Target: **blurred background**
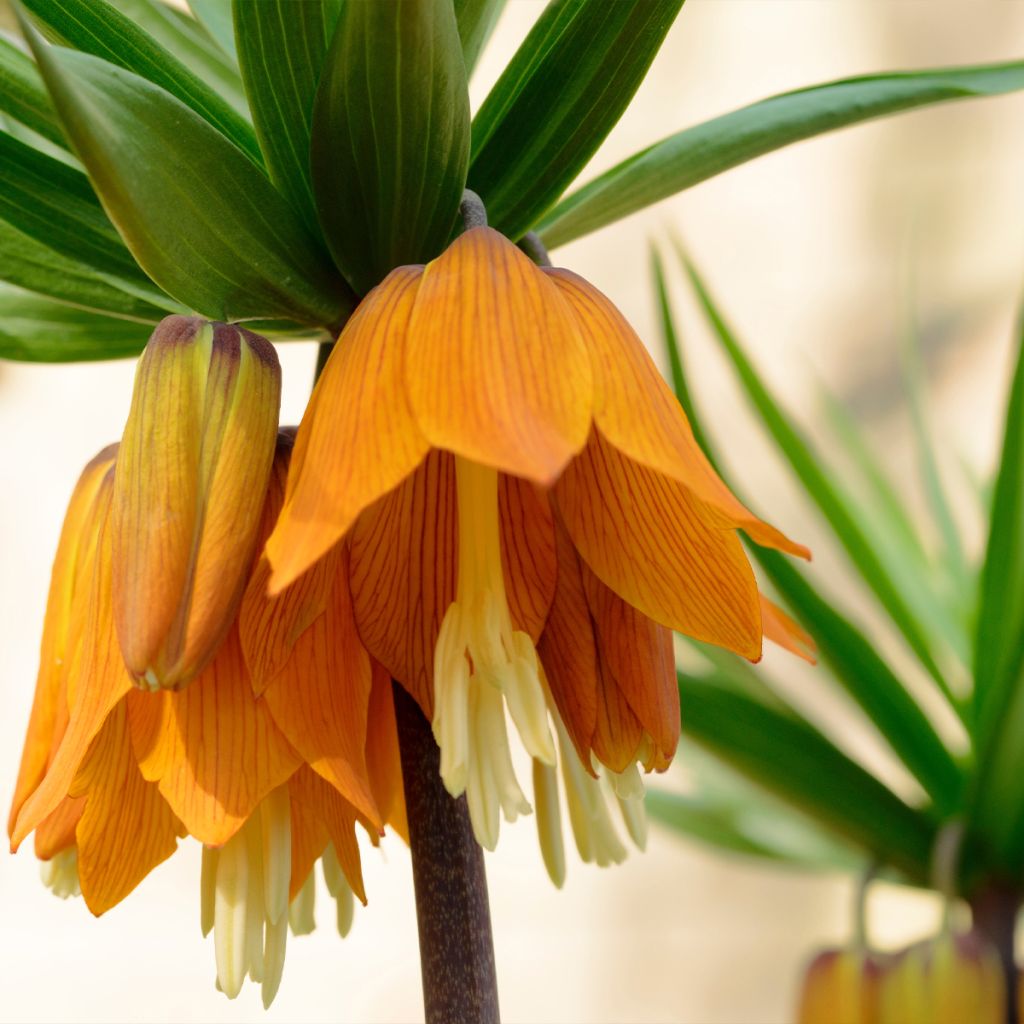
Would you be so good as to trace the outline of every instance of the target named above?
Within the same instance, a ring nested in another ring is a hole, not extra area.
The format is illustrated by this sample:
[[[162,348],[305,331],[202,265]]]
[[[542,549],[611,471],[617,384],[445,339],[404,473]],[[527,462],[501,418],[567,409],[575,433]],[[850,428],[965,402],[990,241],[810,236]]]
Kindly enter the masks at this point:
[[[913,503],[919,499],[909,416],[900,381],[900,341],[913,305],[923,343],[931,420],[943,444],[950,493],[980,545],[967,479],[989,474],[1002,414],[1024,258],[1024,96],[952,104],[857,127],[765,157],[554,253],[555,263],[572,267],[610,295],[656,351],[658,340],[649,269],[649,244],[678,231],[768,381],[815,438],[820,429],[819,384],[825,382],[864,426]],[[729,860],[653,826],[647,854],[632,852],[625,866],[605,871],[571,860],[567,884],[555,892],[544,873],[531,819],[503,829],[498,851],[487,859],[504,1020],[750,1024],[788,1021],[800,969],[813,948],[848,939],[851,883],[843,877],[803,875]],[[191,840],[104,919],[94,921],[79,899],[62,904],[41,886],[29,843],[19,857],[0,856],[0,956],[5,984],[0,1019],[26,1021],[412,1021],[421,1017],[415,918],[408,853],[393,839],[364,856],[369,904],[344,943],[334,933],[332,905],[322,899],[321,927],[313,937],[292,940],[281,994],[267,1015],[251,985],[231,1004],[214,990],[213,942],[199,932],[199,849]],[[689,0],[632,106],[585,175],[593,175],[668,133],[779,91],[864,72],[1021,58],[1024,3],[1017,0]],[[130,400],[133,364],[118,363],[56,367],[0,364],[0,761],[0,805],[8,806],[31,700],[49,571],[67,499],[81,466],[102,446],[119,437]],[[858,608],[842,556],[831,548],[766,441],[760,437],[684,288],[674,291],[697,402],[757,512],[815,548],[815,577]],[[927,897],[882,885],[870,902],[874,932],[883,945],[910,941],[935,924],[937,909]],[[510,0],[472,86],[476,106],[540,12],[541,0]],[[773,651],[765,657],[795,701],[825,719],[846,711],[809,668]],[[299,422],[313,376],[314,348],[299,344],[280,346],[285,378],[282,423]],[[851,721],[848,743],[885,773],[885,755]],[[652,786],[682,788],[686,784],[686,754]]]

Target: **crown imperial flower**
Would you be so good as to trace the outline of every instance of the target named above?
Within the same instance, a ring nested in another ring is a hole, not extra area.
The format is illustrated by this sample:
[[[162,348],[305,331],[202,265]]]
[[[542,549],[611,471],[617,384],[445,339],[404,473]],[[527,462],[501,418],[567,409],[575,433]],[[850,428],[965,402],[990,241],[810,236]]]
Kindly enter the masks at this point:
[[[475,226],[426,267],[399,267],[365,299],[339,339],[299,428],[281,516],[267,544],[271,594],[286,588],[342,543],[348,548],[354,615],[365,648],[421,703],[441,748],[441,773],[453,796],[466,792],[476,837],[488,849],[496,844],[500,813],[509,821],[531,809],[513,771],[505,718],[507,710],[535,764],[535,789],[544,808],[542,843],[553,877],[559,877],[557,789],[552,772],[563,733],[592,775],[603,765],[625,799],[643,792],[635,766],[663,770],[673,757],[680,721],[670,630],[674,629],[758,659],[764,634],[794,648],[803,638],[793,623],[762,599],[735,530],[798,555],[808,553],[747,511],[721,482],[694,441],[685,416],[630,326],[605,296],[569,271],[539,268],[495,230]],[[572,786],[569,809],[595,806],[594,795]]]
[[[235,615],[246,584],[274,450],[280,394],[280,367],[273,346],[260,336],[242,328],[192,317],[170,316],[157,327],[138,365],[132,404],[121,445],[113,497],[113,597],[118,637],[127,668],[140,687],[177,689],[192,681],[212,658]]]

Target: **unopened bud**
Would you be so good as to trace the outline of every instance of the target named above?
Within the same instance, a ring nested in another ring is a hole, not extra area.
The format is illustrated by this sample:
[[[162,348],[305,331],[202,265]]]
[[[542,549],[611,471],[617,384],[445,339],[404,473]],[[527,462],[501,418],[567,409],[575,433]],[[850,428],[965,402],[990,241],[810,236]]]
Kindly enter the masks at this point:
[[[237,612],[249,571],[275,446],[280,395],[280,366],[273,346],[265,339],[242,328],[192,317],[170,316],[156,328],[138,364],[131,408],[115,471],[113,518],[113,597],[118,636],[125,662],[136,681],[147,689],[178,689],[192,680],[211,659]]]

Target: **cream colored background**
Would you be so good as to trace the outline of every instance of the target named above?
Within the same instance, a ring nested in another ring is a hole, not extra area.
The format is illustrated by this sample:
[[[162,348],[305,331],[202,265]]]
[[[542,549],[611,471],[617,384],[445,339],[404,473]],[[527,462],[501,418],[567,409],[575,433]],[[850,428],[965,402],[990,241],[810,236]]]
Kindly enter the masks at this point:
[[[907,479],[913,466],[896,376],[896,349],[909,263],[916,265],[935,422],[951,453],[988,470],[1009,367],[1011,333],[1024,254],[1024,98],[1013,97],[951,105],[859,127],[760,159],[556,254],[607,292],[646,336],[654,339],[646,244],[670,226],[680,231],[774,387],[815,430],[814,382],[822,377],[864,418],[895,472]],[[506,828],[488,868],[505,1021],[785,1022],[800,962],[814,946],[844,937],[849,886],[842,878],[810,878],[725,860],[655,828],[648,853],[603,872],[572,861],[564,892],[549,887],[528,820]],[[198,850],[191,840],[120,906],[97,922],[78,900],[62,904],[40,887],[32,852],[0,857],[0,1019],[42,1021],[412,1021],[421,1014],[414,913],[407,853],[395,842],[365,858],[369,905],[344,944],[335,936],[326,907],[318,934],[292,943],[280,996],[264,1017],[254,988],[231,1004],[213,990],[213,944],[201,941],[198,923]],[[690,0],[630,110],[588,172],[588,176],[664,134],[778,91],[865,71],[1018,58],[1024,49],[1024,2],[1008,0]],[[130,363],[60,367],[0,365],[0,800],[6,813],[30,702],[48,574],[65,502],[82,463],[120,433],[131,393]],[[809,519],[795,489],[758,437],[690,302],[678,294],[701,402],[763,514],[816,544],[816,572],[829,581],[844,565]],[[935,919],[929,901],[886,888],[872,900],[879,939],[888,942],[914,938]],[[473,85],[477,103],[541,9],[535,0],[512,0]],[[282,422],[299,420],[313,370],[310,347],[282,346],[285,381]],[[826,718],[845,714],[814,673],[770,656],[796,696]],[[843,737],[887,769],[867,730],[853,722]],[[682,786],[681,768],[657,784]],[[964,490],[951,457],[951,485]]]

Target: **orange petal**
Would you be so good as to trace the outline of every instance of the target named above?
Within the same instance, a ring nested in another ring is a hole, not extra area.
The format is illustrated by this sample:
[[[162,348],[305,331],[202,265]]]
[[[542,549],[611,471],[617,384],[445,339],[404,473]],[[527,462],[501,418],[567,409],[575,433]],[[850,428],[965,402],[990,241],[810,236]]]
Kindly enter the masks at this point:
[[[705,509],[682,484],[624,457],[595,431],[585,451],[572,463],[556,486],[557,503],[575,547],[597,576],[628,603],[661,624],[701,640],[722,646],[755,661],[761,654],[761,626],[758,593],[754,577],[737,535],[708,519]]]
[[[324,828],[337,853],[339,863],[353,892],[365,905],[366,899],[361,872],[360,856],[354,828],[357,818],[355,808],[341,797],[336,790],[305,765],[290,779],[289,786],[294,836],[297,818],[299,830],[310,830],[306,821],[312,820]],[[293,872],[293,885],[297,878]]]
[[[602,293],[573,272],[559,269],[546,271],[573,308],[589,349],[593,376],[595,424],[605,438],[628,458],[684,484],[696,498],[712,507],[727,525],[742,528],[758,543],[807,558],[810,552],[749,512],[735,497],[718,476],[695,441],[685,413],[644,346],[622,314]]]
[[[590,363],[570,308],[555,285],[513,244],[490,228],[476,228],[466,232],[424,270],[409,328],[405,360],[407,390],[415,419],[426,438],[434,446],[512,474],[549,485],[585,443],[590,424],[592,400]]]
[[[289,659],[267,687],[263,697],[272,713],[275,724],[307,763],[370,819],[380,825],[381,819],[371,789],[365,757],[368,709],[371,686],[371,661],[356,631],[348,582],[348,556],[343,543],[325,613],[314,621],[296,642]]]
[[[110,510],[112,485],[109,475],[104,478],[96,498],[96,538],[81,570],[88,589],[82,604],[84,622],[67,669],[69,721],[59,746],[40,784],[21,808],[12,837],[12,849],[16,849],[26,835],[52,813],[67,794],[91,743],[111,711],[121,698],[132,689],[132,681],[125,668],[117,640],[113,616],[110,575],[112,531]]]
[[[384,823],[391,826],[408,844],[408,828],[391,677],[379,663],[373,662],[373,683],[370,697],[369,720],[366,744],[366,758],[375,799]]]
[[[432,718],[434,649],[443,617],[456,593],[457,509],[454,462],[450,454],[433,451],[409,480],[360,516],[351,536],[351,590],[356,621],[362,641],[372,656],[415,697],[427,717]]]
[[[624,712],[615,708],[619,700],[609,692],[612,685],[625,701],[643,730],[650,736],[655,748],[655,762],[662,771],[671,762],[678,744],[680,728],[679,697],[671,631],[655,622],[625,602],[584,566],[583,580],[596,635],[605,693],[605,716],[599,716],[598,737],[604,728],[614,737],[616,719],[626,720],[626,734],[615,747],[616,763],[606,760],[595,740],[595,751],[603,762],[616,771],[621,771],[636,759],[636,744],[631,749],[632,726]]]
[[[274,598],[267,594],[271,571],[270,563],[265,555],[259,558],[248,583],[239,614],[239,629],[243,652],[256,696],[260,696],[268,685],[285,666],[298,639],[326,609],[332,587],[341,570],[341,546],[336,546]],[[281,434],[278,440],[278,449],[270,479],[259,536],[259,547],[263,545],[274,527],[284,502],[284,493],[292,442],[290,436]]]
[[[280,368],[272,344],[242,328],[185,317],[169,317],[158,326],[138,365],[132,404],[119,454],[115,485],[114,601],[120,642],[129,671],[148,687],[177,688],[186,684],[208,663],[237,613],[250,567],[274,449],[280,394]]]
[[[286,781],[302,761],[274,723],[268,705],[254,697],[242,656],[236,628],[231,630],[213,661],[190,687],[178,693],[131,693],[128,705],[132,741],[142,774],[147,780],[158,782],[160,792],[191,834],[208,845],[220,846],[234,834],[268,793]]]
[[[73,491],[64,520],[52,570],[41,643],[39,667],[34,698],[8,820],[8,835],[12,835],[18,814],[26,799],[38,786],[61,738],[58,728],[59,710],[63,704],[66,719],[66,696],[63,681],[64,666],[69,656],[69,640],[74,598],[89,590],[88,580],[83,588],[81,570],[90,542],[95,543],[95,529],[92,522],[95,511],[95,501],[103,479],[113,462],[118,446],[112,445],[100,452],[84,469]]]
[[[403,363],[406,329],[422,270],[412,267],[397,268],[364,299],[342,333],[318,383],[299,428],[289,476],[286,507],[266,547],[273,570],[271,589],[276,592],[298,577],[348,530],[361,511],[399,484],[417,466],[429,448],[411,413],[405,393]]]
[[[555,591],[557,571],[553,522],[548,496],[528,481],[503,474],[499,477],[499,515],[501,534],[501,554],[508,604],[514,627],[527,633],[536,642],[541,635]]]
[[[622,772],[636,761],[644,733],[644,727],[633,711],[625,695],[613,677],[610,668],[599,657],[598,666],[598,711],[592,745],[594,753],[600,762],[615,772]]]
[[[123,701],[110,716],[92,746],[75,783],[75,791],[86,795],[85,808],[77,828],[78,868],[82,894],[90,910],[96,915],[104,913],[128,895],[151,870],[175,852],[179,830],[177,821],[155,784],[144,780],[135,761],[128,730],[126,705]]]
[[[597,649],[583,583],[579,558],[563,525],[556,518],[555,533],[558,565],[556,589],[545,628],[537,649],[552,696],[583,765],[591,772],[590,751],[597,724],[599,692]]]
[[[82,815],[85,802],[81,797],[64,797],[53,812],[34,830],[34,853],[39,860],[48,860],[75,844],[75,833],[78,822]]]
[[[780,607],[761,594],[760,601],[764,636],[795,655],[812,664],[816,664],[815,652],[817,648],[813,637],[808,633]]]

